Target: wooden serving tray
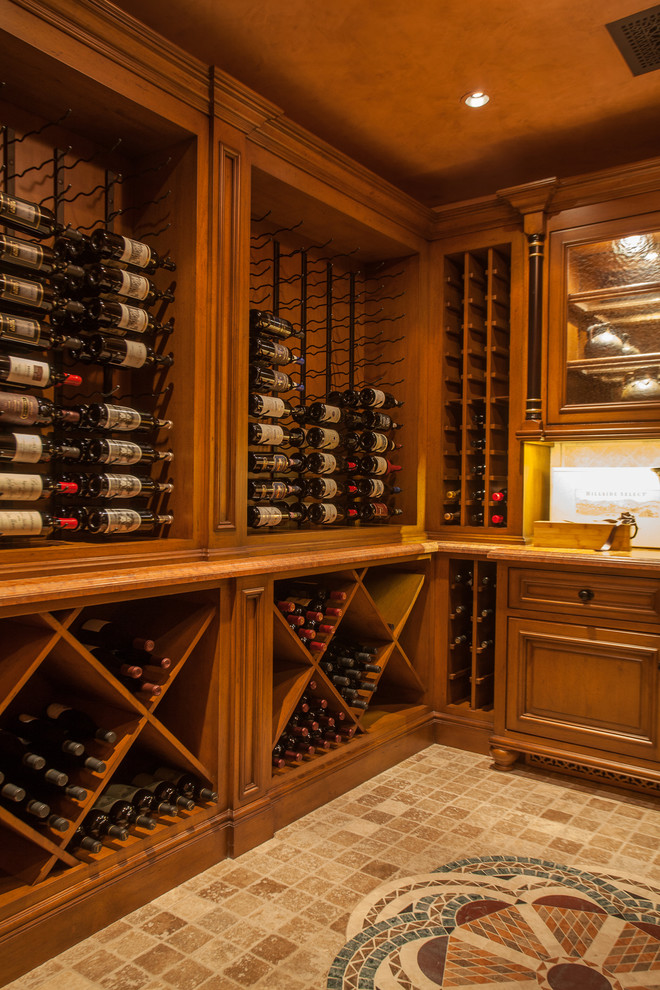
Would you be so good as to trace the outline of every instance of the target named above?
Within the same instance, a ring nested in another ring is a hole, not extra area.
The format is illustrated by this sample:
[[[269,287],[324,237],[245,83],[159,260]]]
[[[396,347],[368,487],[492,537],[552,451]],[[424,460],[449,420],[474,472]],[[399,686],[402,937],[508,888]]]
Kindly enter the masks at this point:
[[[613,523],[590,523],[535,521],[533,532],[533,544],[539,546],[598,550],[608,541],[613,527]],[[609,549],[616,550],[630,550],[633,526],[629,524],[621,524],[617,527]]]

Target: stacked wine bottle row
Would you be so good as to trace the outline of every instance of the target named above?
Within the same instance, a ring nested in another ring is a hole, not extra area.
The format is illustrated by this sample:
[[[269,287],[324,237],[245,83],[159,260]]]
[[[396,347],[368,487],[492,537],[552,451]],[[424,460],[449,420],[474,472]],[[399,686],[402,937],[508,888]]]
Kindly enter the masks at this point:
[[[509,376],[509,264],[503,247],[445,258],[444,382],[445,394],[443,429],[444,524],[474,527],[507,527],[506,505],[508,472]]]
[[[49,692],[45,705],[29,687],[4,710],[0,730],[0,805],[4,811],[75,855],[101,852],[104,843],[128,840],[129,834],[144,835],[161,824],[171,824],[184,812],[192,812],[196,805],[217,801],[217,794],[195,774],[170,766],[162,766],[144,753],[121,762],[109,783],[103,779],[110,763],[116,763],[115,746],[120,744],[117,730],[99,725],[84,707],[75,707],[65,698]],[[156,641],[132,634],[115,621],[101,618],[83,618],[75,628],[76,637],[108,671],[146,705],[157,695],[173,661],[156,653]]]
[[[248,526],[272,528],[287,524],[340,525],[381,523],[401,514],[402,510],[393,505],[392,498],[402,490],[392,479],[401,468],[389,458],[401,446],[394,438],[402,427],[386,411],[403,405],[390,394],[374,387],[331,392],[324,399],[307,405],[299,399],[304,386],[289,375],[304,365],[304,359],[294,348],[299,347],[305,335],[288,321],[273,314],[254,309],[250,311],[250,382],[248,442],[251,448],[248,454]],[[298,394],[297,404],[282,397],[282,393]]]
[[[343,711],[332,709],[328,699],[318,695],[319,685],[312,679],[308,685],[306,694],[301,697],[292,715],[274,746],[272,754],[272,765],[278,771],[287,766],[295,767],[317,755],[321,755],[351,738],[355,735],[355,726]]]
[[[103,400],[116,390],[112,372],[167,369],[174,358],[155,349],[155,336],[165,337],[173,330],[173,320],[164,323],[147,308],[158,302],[165,306],[174,299],[171,289],[158,289],[149,276],[159,269],[174,271],[174,263],[145,244],[98,226],[90,235],[59,222],[53,211],[0,191],[0,222],[7,232],[0,235],[0,426],[0,458],[11,470],[0,472],[0,501],[13,504],[0,510],[0,537],[11,538],[87,533],[104,535],[153,532],[164,533],[174,517],[147,507],[144,499],[172,490],[171,482],[157,482],[143,472],[143,466],[172,459],[172,450],[152,445],[173,423],[147,412]],[[109,500],[122,499],[121,510],[107,506]],[[124,473],[124,468],[140,465],[137,473]],[[124,391],[130,393],[130,384],[123,379]],[[140,503],[122,501],[140,497]]]
[[[452,560],[450,564],[449,586],[450,592],[448,686],[449,703],[465,704],[473,711],[492,708],[493,692],[495,625],[495,588],[496,566],[490,563],[466,560]]]

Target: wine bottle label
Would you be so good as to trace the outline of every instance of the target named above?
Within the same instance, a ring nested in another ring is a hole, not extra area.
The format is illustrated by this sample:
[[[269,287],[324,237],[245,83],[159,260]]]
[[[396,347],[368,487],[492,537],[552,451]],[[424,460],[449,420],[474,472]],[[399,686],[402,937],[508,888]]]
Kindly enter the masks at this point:
[[[4,249],[0,254],[0,259],[10,262],[20,262],[21,265],[37,270],[41,268],[43,261],[43,248],[36,244],[14,240],[6,237]]]
[[[373,435],[376,439],[371,448],[372,451],[382,452],[388,449],[389,442],[387,437],[383,434],[375,433]]]
[[[142,522],[142,518],[139,512],[131,509],[110,509],[101,511],[104,518],[100,531],[107,533],[125,533],[132,532],[139,529]]]
[[[4,283],[0,291],[0,297],[10,299],[31,305],[40,306],[43,300],[43,294],[44,292],[42,284],[25,281],[7,276],[2,276]]]
[[[39,401],[33,396],[27,395],[23,396],[17,395],[0,394],[0,422],[10,423],[20,423],[33,424],[37,418],[39,413]]]
[[[331,523],[337,520],[338,514],[337,507],[332,503],[324,503],[318,507],[323,511],[319,513],[320,522],[324,523]]]
[[[48,364],[44,362],[30,360],[9,356],[9,367],[6,380],[13,383],[21,384],[45,386],[48,382],[50,375],[50,368]]]
[[[314,459],[316,473],[322,474],[325,473],[333,473],[337,468],[337,462],[335,456],[331,454],[319,453]]]
[[[322,495],[323,497],[332,498],[337,494],[338,490],[337,482],[333,479],[329,478],[320,479],[323,488]]]
[[[115,325],[131,332],[137,332],[142,333],[147,329],[149,321],[149,315],[147,311],[138,307],[118,303],[121,313],[120,319]]]
[[[107,404],[102,406],[103,413],[103,417],[99,424],[106,429],[121,431],[131,431],[136,429],[141,425],[142,419],[140,414],[134,409],[117,405]]]
[[[366,494],[370,496],[379,496],[383,495],[384,491],[384,484],[381,480],[377,479],[369,479],[369,483],[368,490]]]
[[[28,536],[41,534],[43,526],[41,513],[37,511],[4,510],[0,512],[0,534],[5,535],[24,535]]]
[[[279,481],[272,482],[253,483],[251,490],[251,497],[256,499],[267,498],[280,500],[286,498],[287,494],[287,483]]]
[[[258,526],[273,526],[279,524],[283,518],[282,512],[279,508],[272,506],[257,506],[256,509],[256,517],[253,525]]]
[[[370,408],[377,408],[382,407],[386,400],[386,396],[384,392],[380,390],[376,389],[372,389],[373,396],[373,400],[370,404]]]
[[[15,449],[11,459],[13,461],[28,463],[36,463],[40,460],[43,450],[42,438],[38,435],[26,435],[14,433]]]
[[[257,424],[257,429],[253,432],[258,438],[255,442],[266,444],[270,444],[281,445],[284,439],[284,431],[282,427],[276,424]]]
[[[106,440],[107,451],[101,454],[99,461],[106,463],[114,463],[127,465],[137,463],[141,460],[142,451],[139,445],[128,441],[124,441]]]
[[[147,348],[143,343],[132,341],[125,341],[126,348],[126,352],[123,358],[117,362],[119,366],[136,368],[140,368],[144,365],[147,358]]]
[[[322,407],[322,420],[325,422],[329,422],[336,423],[340,421],[342,409],[336,406],[323,404]]]
[[[109,498],[127,498],[139,495],[142,490],[142,484],[139,478],[131,475],[107,474],[103,476],[105,484],[101,493]]]
[[[326,449],[334,449],[339,446],[341,439],[339,434],[336,430],[318,428],[322,434],[322,438],[319,445]]]
[[[150,289],[149,281],[146,277],[121,269],[119,273],[121,277],[121,285],[116,288],[117,294],[141,300],[143,301],[148,296]]]
[[[21,317],[11,317],[5,314],[0,314],[0,337],[7,340],[14,340],[20,342],[28,341],[34,343],[38,343],[40,339],[40,326],[38,321]]]
[[[269,347],[268,349],[272,360],[276,363],[282,364],[290,362],[292,355],[288,348],[283,344],[276,342],[269,342]]]
[[[70,706],[65,705],[57,703],[52,703],[47,706],[46,711],[46,715],[51,719],[56,719],[64,712],[71,710]]]
[[[375,517],[387,517],[389,513],[388,508],[386,504],[381,502],[382,503],[371,503],[372,515]]]
[[[80,628],[82,632],[101,632],[106,626],[110,626],[111,624],[110,620],[104,619],[96,619],[90,618],[83,623]]]
[[[383,475],[387,473],[388,469],[388,461],[382,457],[376,456],[372,458],[373,466],[370,472],[377,475]]]
[[[29,501],[39,499],[43,492],[43,484],[41,475],[31,475],[13,474],[9,473],[0,475],[0,500],[16,500]]]
[[[15,218],[23,224],[31,227],[38,228],[40,224],[42,215],[38,206],[27,202],[14,199],[6,194],[2,194],[0,201],[0,216],[10,219]]]
[[[117,784],[112,784],[106,791],[104,796],[111,797],[115,800],[124,800],[131,801],[138,789],[136,786]]]
[[[259,395],[261,408],[259,415],[276,417],[278,418],[284,416],[286,412],[285,401],[279,398],[263,395]]]
[[[291,382],[289,376],[282,372],[277,371],[273,369],[269,369],[268,374],[268,380],[272,383],[271,387],[279,391],[283,391],[290,388]]]
[[[151,260],[151,250],[146,244],[126,237],[122,237],[123,245],[123,249],[118,260],[142,268],[146,268],[149,264]]]

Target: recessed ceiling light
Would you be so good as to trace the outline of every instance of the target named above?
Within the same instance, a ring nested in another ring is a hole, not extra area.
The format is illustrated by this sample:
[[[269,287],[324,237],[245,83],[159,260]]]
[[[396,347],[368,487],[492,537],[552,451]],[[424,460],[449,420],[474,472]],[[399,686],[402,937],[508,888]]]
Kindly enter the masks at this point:
[[[465,95],[461,100],[468,106],[474,108],[481,107],[487,104],[490,98],[484,91],[475,91]]]

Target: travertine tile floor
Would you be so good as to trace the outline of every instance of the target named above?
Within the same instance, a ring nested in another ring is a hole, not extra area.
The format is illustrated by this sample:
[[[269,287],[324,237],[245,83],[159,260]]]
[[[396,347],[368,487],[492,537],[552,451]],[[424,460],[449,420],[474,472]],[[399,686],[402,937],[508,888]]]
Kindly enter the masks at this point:
[[[660,802],[655,798],[622,793],[582,781],[551,777],[523,767],[508,775],[491,771],[489,758],[434,745],[280,831],[272,840],[237,859],[222,862],[7,986],[13,990],[246,990],[323,990],[330,965],[344,942],[348,914],[367,893],[387,879],[431,870],[457,858],[494,854],[531,856],[577,867],[660,881]]]

